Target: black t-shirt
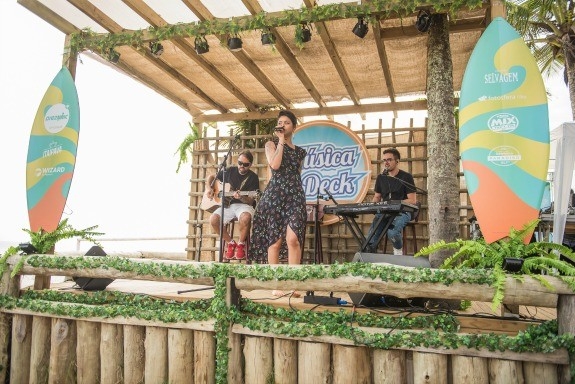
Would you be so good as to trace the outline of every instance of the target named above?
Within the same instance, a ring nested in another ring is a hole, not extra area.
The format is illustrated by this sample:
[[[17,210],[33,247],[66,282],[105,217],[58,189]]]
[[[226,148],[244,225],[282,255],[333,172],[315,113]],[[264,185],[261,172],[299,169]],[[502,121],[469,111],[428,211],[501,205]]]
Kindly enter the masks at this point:
[[[226,169],[226,191],[259,191],[259,179],[256,173],[250,170],[244,175],[241,175],[237,166],[232,166]],[[216,177],[220,182],[223,181],[223,173],[221,170]],[[231,199],[230,204],[238,203],[242,203],[239,199]]]
[[[407,199],[407,194],[416,192],[413,176],[411,174],[400,169],[396,177],[392,176],[380,174],[377,177],[374,190],[382,195],[382,201],[391,200],[402,200]]]

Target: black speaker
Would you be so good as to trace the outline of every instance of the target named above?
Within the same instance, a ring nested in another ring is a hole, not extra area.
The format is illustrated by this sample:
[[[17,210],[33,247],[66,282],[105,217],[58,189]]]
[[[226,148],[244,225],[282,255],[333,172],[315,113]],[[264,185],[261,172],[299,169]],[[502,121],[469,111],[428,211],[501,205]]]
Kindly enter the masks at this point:
[[[428,299],[418,298],[401,299],[394,296],[381,294],[365,293],[350,292],[349,295],[352,301],[356,306],[373,307],[423,307]],[[385,263],[404,266],[430,268],[430,264],[428,258],[424,257],[415,257],[407,255],[399,255],[381,254],[365,253],[357,252],[351,262],[380,263]]]
[[[74,282],[82,289],[88,291],[100,291],[106,289],[106,287],[114,281],[114,279],[104,278],[75,277],[73,277]],[[107,255],[101,247],[97,246],[92,246],[84,256],[98,256],[102,257]]]

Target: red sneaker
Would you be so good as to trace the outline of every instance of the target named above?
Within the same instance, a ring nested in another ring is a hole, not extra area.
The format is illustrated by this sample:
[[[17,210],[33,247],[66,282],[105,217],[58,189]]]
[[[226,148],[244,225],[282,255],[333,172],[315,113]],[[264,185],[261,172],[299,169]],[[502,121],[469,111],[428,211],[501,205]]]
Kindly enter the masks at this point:
[[[226,258],[224,259],[230,260],[234,258],[234,255],[237,244],[236,242],[232,240],[232,241],[228,243],[227,249],[224,256]]]
[[[235,250],[235,259],[240,260],[241,260],[245,259],[246,255],[245,250],[245,244],[243,243],[238,243]]]

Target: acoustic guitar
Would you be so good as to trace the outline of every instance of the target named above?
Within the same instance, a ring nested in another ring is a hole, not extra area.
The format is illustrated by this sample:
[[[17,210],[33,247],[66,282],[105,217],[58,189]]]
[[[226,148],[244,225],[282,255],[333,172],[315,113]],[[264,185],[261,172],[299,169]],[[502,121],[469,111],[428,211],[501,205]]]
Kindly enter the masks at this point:
[[[228,206],[232,198],[236,191],[230,191],[230,185],[226,184],[225,190],[222,194],[221,187],[222,183],[218,180],[214,185],[213,190],[214,192],[211,198],[207,196],[207,191],[203,196],[200,206],[201,209],[212,213],[217,210],[221,206],[223,197],[224,206]],[[256,198],[260,196],[260,191],[239,191],[239,196],[246,196]]]

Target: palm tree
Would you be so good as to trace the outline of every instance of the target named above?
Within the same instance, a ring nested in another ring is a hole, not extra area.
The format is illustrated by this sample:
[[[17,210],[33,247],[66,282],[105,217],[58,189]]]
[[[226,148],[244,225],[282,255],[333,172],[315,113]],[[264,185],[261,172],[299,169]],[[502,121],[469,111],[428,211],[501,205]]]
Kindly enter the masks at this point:
[[[531,50],[542,72],[550,74],[563,69],[564,79],[569,91],[572,113],[575,117],[575,0],[510,0],[505,3],[508,9],[507,18],[509,22],[524,38]]]

